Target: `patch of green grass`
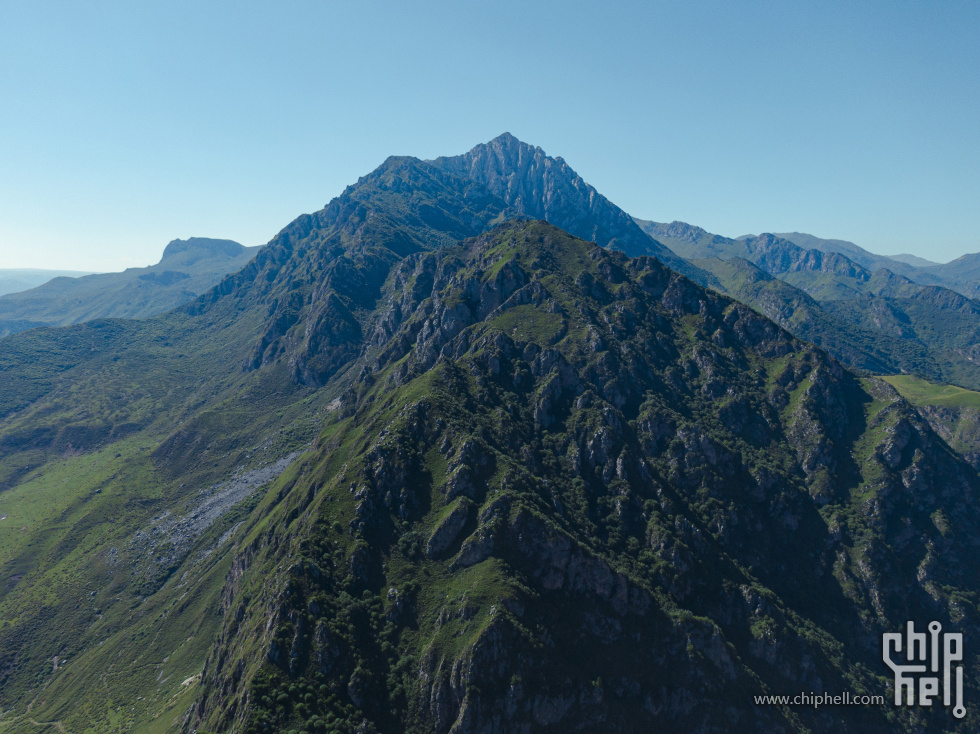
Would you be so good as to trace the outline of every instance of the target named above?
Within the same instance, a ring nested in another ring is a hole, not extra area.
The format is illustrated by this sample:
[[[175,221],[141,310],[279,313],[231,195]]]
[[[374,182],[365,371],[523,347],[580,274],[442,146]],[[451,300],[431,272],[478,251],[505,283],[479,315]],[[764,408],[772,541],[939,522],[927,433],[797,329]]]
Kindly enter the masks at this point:
[[[520,305],[509,309],[492,321],[492,325],[518,342],[533,342],[546,345],[561,331],[562,320],[560,315],[546,312],[539,308],[532,305]]]
[[[892,385],[904,398],[914,405],[919,406],[934,406],[954,408],[967,408],[980,409],[980,392],[969,390],[956,386],[939,384],[911,375],[889,375],[880,378]]]

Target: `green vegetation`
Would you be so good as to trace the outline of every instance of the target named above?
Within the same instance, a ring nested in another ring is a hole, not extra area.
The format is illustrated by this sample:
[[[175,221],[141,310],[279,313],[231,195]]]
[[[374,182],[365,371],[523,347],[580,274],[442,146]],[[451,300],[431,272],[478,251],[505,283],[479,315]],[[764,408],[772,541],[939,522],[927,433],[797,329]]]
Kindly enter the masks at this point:
[[[877,379],[860,379],[750,309],[695,285],[651,258],[627,259],[537,220],[498,221],[516,214],[488,190],[434,163],[395,157],[322,210],[292,223],[243,270],[182,309],[144,322],[105,321],[7,336],[0,362],[0,483],[0,561],[6,575],[0,594],[0,734],[50,729],[85,732],[430,732],[457,729],[629,731],[751,728],[788,731],[953,730],[946,710],[751,708],[752,694],[815,690],[890,693],[877,641],[909,620],[941,620],[945,629],[973,627],[980,612],[980,511],[970,500],[980,489],[978,473],[929,433],[915,411]],[[969,717],[976,715],[978,665],[970,661],[966,677]]]
[[[893,386],[908,401],[917,406],[938,406],[950,408],[965,408],[980,409],[980,392],[969,390],[951,385],[940,385],[909,375],[889,375],[881,378]]]
[[[799,337],[821,347],[848,366],[861,371],[882,374],[909,373],[933,381],[959,384],[980,390],[980,369],[975,355],[980,304],[943,284],[973,296],[977,286],[940,279],[936,268],[921,269],[867,253],[851,243],[821,240],[796,233],[788,238],[770,234],[731,240],[680,222],[665,224],[639,221],[644,231],[676,250],[706,274],[699,282],[748,304]]]
[[[479,283],[502,283],[520,267],[539,288],[541,304],[513,305],[491,319],[474,321],[451,338],[469,347],[428,366],[429,343],[418,339],[405,356],[393,351],[356,391],[354,412],[327,428],[331,439],[291,491],[297,499],[322,482],[323,489],[296,521],[306,529],[252,571],[238,592],[251,608],[218,655],[228,663],[204,683],[222,691],[237,661],[255,660],[253,641],[270,618],[280,620],[250,691],[257,708],[239,724],[247,729],[314,730],[320,725],[351,732],[367,719],[380,730],[428,731],[450,724],[458,711],[496,705],[518,690],[547,690],[551,680],[583,696],[625,676],[647,692],[684,681],[688,671],[712,669],[721,651],[736,663],[735,688],[749,690],[787,685],[758,659],[806,654],[817,661],[822,679],[853,690],[885,691],[875,652],[856,662],[854,629],[878,621],[867,601],[867,568],[879,564],[878,536],[864,509],[894,480],[889,444],[904,416],[894,399],[839,372],[819,353],[773,330],[764,357],[735,338],[756,315],[711,297],[695,313],[666,314],[637,287],[665,271],[624,274],[625,261],[597,255],[572,279],[563,269],[587,246],[533,223],[503,228],[467,252],[445,251],[456,273],[437,293],[445,311],[473,310]],[[915,552],[891,551],[887,562],[902,578],[877,592],[907,613],[918,569]],[[627,592],[648,599],[641,614],[616,613],[602,591],[602,568],[623,576]],[[432,556],[425,542],[448,523],[459,490],[481,508]],[[532,327],[538,315],[559,315],[569,323],[551,372],[536,368],[553,332]],[[458,667],[468,671],[450,718],[429,703]],[[713,610],[733,605],[733,592],[760,609],[735,622],[717,622]],[[641,654],[648,634],[670,649],[678,629],[680,655],[658,663]],[[400,327],[411,334],[426,320],[446,321],[427,300]],[[648,715],[624,702],[603,710],[623,727]],[[274,566],[294,569],[282,592],[259,590]],[[936,509],[914,519],[922,532],[951,533]],[[820,442],[835,447],[800,479],[798,468]],[[602,270],[618,297],[584,294]],[[216,702],[201,724],[219,730],[232,725]],[[912,455],[900,453],[943,474],[943,454]],[[631,380],[617,383],[616,363],[632,359]],[[643,455],[650,476],[642,480],[628,457]],[[610,441],[603,459],[587,453],[589,443]],[[779,711],[775,719],[798,728],[797,712]],[[666,358],[649,348],[667,338],[674,351]],[[844,414],[825,401],[828,391],[842,394]],[[646,378],[637,360],[661,360]],[[719,382],[735,392],[720,400],[712,391]],[[593,569],[573,583],[568,567]],[[479,669],[465,667],[477,656],[490,656]],[[781,406],[765,427],[766,405]],[[755,483],[769,500],[752,500]],[[722,347],[704,337],[720,331]],[[626,384],[645,391],[633,399]],[[653,388],[673,379],[672,391]],[[771,501],[787,509],[770,514]]]
[[[54,277],[60,273],[55,272],[42,284],[36,283],[26,289],[6,295],[0,279],[0,331],[0,337],[39,326],[58,326],[104,318],[145,318],[165,312],[191,300],[208,290],[228,274],[240,270],[256,255],[258,247],[247,248],[233,241],[202,238],[192,238],[186,241],[176,240],[169,244],[158,264],[142,268],[130,268],[121,273],[89,274],[78,273],[85,277]]]
[[[562,320],[559,315],[546,313],[535,307],[529,306],[517,306],[506,311],[492,322],[493,326],[507,334],[516,341],[549,344],[562,332]]]

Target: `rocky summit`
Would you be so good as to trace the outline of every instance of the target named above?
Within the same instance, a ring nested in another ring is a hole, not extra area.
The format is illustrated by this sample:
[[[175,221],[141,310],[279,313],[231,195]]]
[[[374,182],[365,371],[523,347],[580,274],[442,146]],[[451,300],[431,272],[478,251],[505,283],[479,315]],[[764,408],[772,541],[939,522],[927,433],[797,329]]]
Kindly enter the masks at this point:
[[[58,731],[361,733],[967,731],[980,713],[974,645],[980,594],[980,476],[887,381],[853,372],[744,304],[703,288],[657,256],[659,245],[562,163],[505,135],[461,157],[431,161],[393,157],[320,211],[292,222],[246,266],[191,303],[150,321],[104,321],[10,335],[0,355],[0,513],[10,517],[0,529],[0,732]],[[942,707],[895,707],[892,672],[882,662],[882,633],[903,631],[908,620],[965,633],[965,719]],[[755,696],[802,693],[883,696],[884,704],[824,707],[755,703]],[[633,236],[650,251],[629,256],[614,248]]]

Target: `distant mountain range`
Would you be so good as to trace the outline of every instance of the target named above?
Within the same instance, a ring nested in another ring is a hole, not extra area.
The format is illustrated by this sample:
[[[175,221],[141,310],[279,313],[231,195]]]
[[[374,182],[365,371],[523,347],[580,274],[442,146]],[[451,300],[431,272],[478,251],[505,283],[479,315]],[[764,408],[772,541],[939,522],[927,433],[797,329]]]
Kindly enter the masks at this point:
[[[823,239],[806,233],[792,232],[790,233],[773,233],[775,237],[787,240],[806,250],[816,250],[826,253],[840,253],[871,272],[884,268],[916,281],[914,276],[920,268],[936,266],[939,264],[909,255],[901,256],[887,256],[874,254],[849,241],[833,239]]]
[[[242,268],[259,251],[258,247],[248,248],[230,240],[191,238],[187,240],[175,240],[168,244],[159,263],[145,268],[130,268],[123,272],[88,275],[81,277],[48,277],[42,285],[0,296],[0,337],[39,326],[59,326],[100,318],[145,318],[165,312],[191,300],[212,287],[229,273]]]
[[[975,661],[965,662],[966,725],[943,707],[894,707],[892,671],[882,663],[881,634],[935,621],[973,641],[980,633],[980,477],[968,460],[974,394],[896,382],[926,404],[940,398],[957,410],[940,434],[888,381],[850,371],[834,358],[921,361],[970,376],[970,361],[951,363],[958,337],[938,335],[941,312],[956,325],[974,318],[970,299],[769,235],[738,241],[693,233],[712,253],[685,263],[664,248],[682,229],[650,236],[561,161],[506,134],[451,159],[390,158],[317,212],[300,215],[237,271],[172,311],[144,320],[108,318],[11,334],[0,347],[0,731],[117,731],[468,734],[483,732],[959,732],[980,714]],[[752,696],[802,691],[883,696],[884,706],[755,706]],[[826,349],[797,338],[764,313],[826,340]],[[180,242],[163,260],[195,250]],[[672,262],[712,290],[666,266]]]
[[[33,288],[43,284],[56,277],[79,277],[92,274],[88,271],[79,271],[32,269],[0,269],[0,296]]]
[[[949,281],[947,265],[921,269],[867,253],[851,243],[791,234],[800,243],[820,246],[809,249],[781,236],[769,234],[732,239],[709,233],[700,228],[680,222],[665,224],[638,220],[645,231],[714,276],[715,282],[702,281],[755,307],[793,333],[823,347],[846,364],[865,371],[889,374],[907,372],[940,381],[980,390],[980,303],[963,294],[976,291],[977,283],[968,279],[969,269],[963,265],[956,289],[934,284]],[[867,264],[891,263],[894,268],[871,270],[833,248],[844,249]]]

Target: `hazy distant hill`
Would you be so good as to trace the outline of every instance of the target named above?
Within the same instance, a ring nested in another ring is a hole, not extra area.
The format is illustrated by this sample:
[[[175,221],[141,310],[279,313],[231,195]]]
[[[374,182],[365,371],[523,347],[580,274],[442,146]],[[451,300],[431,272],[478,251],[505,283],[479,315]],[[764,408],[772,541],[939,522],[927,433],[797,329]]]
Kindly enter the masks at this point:
[[[885,268],[922,285],[939,285],[956,291],[971,298],[980,297],[980,254],[967,254],[948,263],[940,264],[909,254],[886,256],[873,254],[853,243],[840,240],[826,240],[807,234],[794,232],[774,235],[807,249],[815,249],[825,252],[835,252],[843,254],[855,262],[870,270]]]
[[[191,300],[212,287],[226,275],[242,268],[259,251],[259,247],[245,247],[235,241],[204,238],[191,238],[187,240],[175,240],[168,244],[159,263],[150,267],[128,269],[124,272],[89,275],[82,277],[57,277],[31,289],[0,296],[0,337],[38,326],[56,326],[109,317],[144,318],[162,313]]]
[[[889,255],[891,259],[911,265],[915,267],[930,267],[939,265],[939,264],[911,254],[905,254]]]
[[[823,239],[809,234],[796,232],[759,235],[744,235],[735,239],[709,233],[699,227],[682,222],[660,223],[634,218],[643,231],[666,245],[677,254],[691,260],[707,257],[719,257],[723,259],[742,257],[753,261],[754,248],[745,245],[762,237],[775,238],[783,243],[790,243],[806,251],[843,255],[851,262],[872,273],[883,268],[921,285],[937,285],[952,289],[971,298],[980,296],[980,254],[967,254],[947,264],[940,264],[909,254],[888,256],[872,253],[849,241],[833,239]]]
[[[0,269],[0,296],[33,288],[43,284],[56,277],[79,277],[92,274],[91,271],[80,271],[33,269]]]
[[[934,265],[921,269],[939,279],[952,284],[956,289],[972,298],[980,297],[980,253],[973,253],[964,255],[948,263],[939,265]]]
[[[777,237],[787,240],[805,249],[838,253],[846,256],[851,260],[871,271],[886,268],[897,274],[903,275],[917,282],[925,284],[944,284],[937,280],[931,280],[932,276],[927,273],[920,273],[918,264],[907,259],[915,256],[893,257],[872,253],[849,241],[833,239],[824,239],[805,233],[791,232],[789,233],[772,233]],[[922,263],[929,263],[925,259]]]

